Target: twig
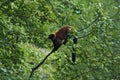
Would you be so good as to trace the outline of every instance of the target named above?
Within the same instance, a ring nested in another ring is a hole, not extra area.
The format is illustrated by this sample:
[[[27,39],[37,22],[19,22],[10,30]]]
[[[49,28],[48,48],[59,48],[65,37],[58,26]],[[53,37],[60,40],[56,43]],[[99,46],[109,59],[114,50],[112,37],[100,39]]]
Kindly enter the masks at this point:
[[[92,31],[85,35],[78,37],[79,38],[84,38],[91,34],[93,34],[91,33],[95,30],[92,30]]]

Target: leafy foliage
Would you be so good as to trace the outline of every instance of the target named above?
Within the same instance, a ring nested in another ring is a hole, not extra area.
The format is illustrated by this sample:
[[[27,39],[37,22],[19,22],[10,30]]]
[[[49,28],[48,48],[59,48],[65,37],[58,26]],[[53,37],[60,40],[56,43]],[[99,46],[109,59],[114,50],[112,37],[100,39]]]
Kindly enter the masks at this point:
[[[31,69],[35,66],[49,53],[52,48],[52,44],[50,40],[47,39],[48,34],[52,33],[59,29],[62,25],[69,25],[73,26],[77,29],[78,33],[79,41],[78,39],[77,49],[76,54],[77,52],[77,60],[75,64],[71,60],[71,55],[73,44],[71,38],[65,47],[64,44],[56,53],[52,54],[44,64],[37,70],[32,78],[34,80],[91,80],[98,80],[96,79],[105,80],[110,80],[114,79],[116,80],[120,79],[120,33],[119,35],[120,29],[120,1],[118,0],[107,0],[109,1],[101,0],[46,0],[1,0],[0,5],[0,62],[0,80],[27,80],[29,76]],[[91,32],[91,34],[83,38],[79,38],[81,37]]]

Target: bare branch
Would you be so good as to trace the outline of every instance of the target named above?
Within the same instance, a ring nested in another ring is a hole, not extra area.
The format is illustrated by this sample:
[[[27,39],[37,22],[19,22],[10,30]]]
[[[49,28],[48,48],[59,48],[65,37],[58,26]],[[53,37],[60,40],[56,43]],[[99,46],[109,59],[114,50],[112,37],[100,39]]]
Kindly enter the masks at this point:
[[[92,31],[85,35],[78,37],[79,38],[84,38],[91,34],[93,34],[91,33],[95,31],[93,29]]]

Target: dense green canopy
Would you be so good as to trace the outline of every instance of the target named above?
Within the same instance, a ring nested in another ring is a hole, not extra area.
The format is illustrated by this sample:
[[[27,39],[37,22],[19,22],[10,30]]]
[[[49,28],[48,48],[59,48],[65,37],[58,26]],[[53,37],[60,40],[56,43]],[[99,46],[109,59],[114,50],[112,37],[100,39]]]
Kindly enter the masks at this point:
[[[67,44],[62,46],[59,50],[51,55],[39,69],[37,69],[31,79],[32,80],[116,80],[120,79],[120,0],[1,0],[0,3],[0,80],[27,80],[29,77],[31,69],[37,65],[51,50],[53,47],[52,43],[48,38],[47,40],[48,35],[58,30],[61,26],[66,25],[74,26],[78,32],[77,37],[79,37],[77,46],[76,51],[76,61],[74,64],[71,60],[72,47],[73,47],[72,39],[69,39]]]

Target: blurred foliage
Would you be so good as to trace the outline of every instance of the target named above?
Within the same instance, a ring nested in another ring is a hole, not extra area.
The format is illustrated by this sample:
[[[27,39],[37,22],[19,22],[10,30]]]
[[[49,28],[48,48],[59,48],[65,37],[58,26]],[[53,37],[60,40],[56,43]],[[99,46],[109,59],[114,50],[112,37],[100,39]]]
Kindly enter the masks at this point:
[[[63,0],[9,0],[1,0],[0,3],[0,60],[0,80],[27,80],[29,76],[31,69],[35,66],[49,53],[52,48],[52,44],[50,40],[46,39],[49,34],[54,32],[64,25],[69,25],[73,26],[77,29],[78,33],[78,37],[85,35],[92,31],[92,33],[86,37],[82,38],[79,38],[77,46],[77,60],[75,64],[71,60],[72,44],[70,39],[66,46],[63,45],[59,50],[50,56],[47,60],[35,73],[31,80],[116,80],[120,79],[120,0]]]

